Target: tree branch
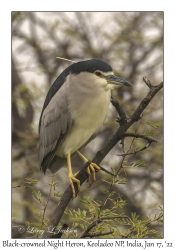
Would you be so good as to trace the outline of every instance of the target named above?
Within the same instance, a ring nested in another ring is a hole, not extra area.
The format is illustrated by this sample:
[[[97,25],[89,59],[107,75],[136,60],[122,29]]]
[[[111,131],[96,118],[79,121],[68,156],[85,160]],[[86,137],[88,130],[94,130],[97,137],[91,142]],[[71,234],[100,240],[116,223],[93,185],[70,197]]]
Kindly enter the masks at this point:
[[[158,86],[153,86],[151,83],[149,84],[147,79],[145,78],[144,77],[144,81],[150,89],[149,93],[146,96],[141,102],[140,104],[132,115],[129,120],[121,123],[117,131],[104,147],[98,152],[92,161],[97,164],[101,164],[100,163],[114,146],[116,145],[116,143],[122,139],[124,135],[127,130],[132,124],[140,119],[140,116],[144,110],[151,101],[153,98],[163,86],[163,85],[162,81]],[[49,233],[49,231],[53,231],[56,227],[60,220],[63,214],[65,209],[72,198],[72,191],[71,186],[69,186],[66,191],[65,191],[58,204],[54,211],[52,216],[47,226],[43,235],[43,238],[47,238],[51,237],[51,233]],[[88,163],[80,170],[76,177],[80,180],[80,186],[84,183],[88,176],[86,170],[87,167],[89,163]],[[117,102],[117,107],[118,107],[120,111],[119,114],[124,117],[124,112],[119,106]],[[77,188],[75,184],[75,189],[77,192]]]
[[[148,105],[159,90],[163,87],[163,83],[162,82],[157,86],[152,87],[149,92],[146,96],[141,102],[139,106],[137,107],[135,111],[130,118],[129,121],[128,121],[121,125],[117,131],[104,147],[104,148],[97,153],[93,160],[95,163],[99,164],[113,147],[114,147],[119,140],[121,140],[124,134],[127,130],[132,124],[140,119],[140,116],[144,110]]]
[[[135,133],[125,133],[124,132],[123,137],[130,137],[141,138],[146,140],[151,143],[153,142],[157,142],[157,141],[149,137]]]
[[[119,123],[121,124],[125,122],[126,120],[127,122],[127,118],[125,113],[123,109],[120,105],[118,101],[111,96],[111,102],[113,106],[114,106],[118,113],[120,117]]]
[[[114,231],[110,231],[105,233],[101,233],[93,234],[94,233],[90,234],[86,234],[85,238],[86,237],[92,238],[95,237],[104,236],[112,234]]]
[[[93,222],[93,223],[89,225],[85,231],[80,235],[80,238],[84,238],[87,237],[89,231],[91,230],[100,223],[104,221],[105,220],[112,220],[118,218],[120,219],[125,218],[129,219],[131,222],[131,219],[127,216],[112,216],[108,217],[103,217],[99,218]]]
[[[139,150],[129,153],[127,153],[119,155],[117,156],[124,156],[122,157],[129,155],[131,155],[139,153],[144,150],[148,148],[151,144],[153,142],[157,142],[157,141],[153,139],[146,136],[135,133],[124,133],[123,137],[131,137],[140,138],[144,139],[148,141],[148,144],[147,144]]]

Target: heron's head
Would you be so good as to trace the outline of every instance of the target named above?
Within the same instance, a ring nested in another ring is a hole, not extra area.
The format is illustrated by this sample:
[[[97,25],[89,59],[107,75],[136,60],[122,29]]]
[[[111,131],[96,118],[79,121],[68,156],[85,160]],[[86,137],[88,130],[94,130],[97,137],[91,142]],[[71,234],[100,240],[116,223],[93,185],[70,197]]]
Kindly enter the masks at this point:
[[[71,66],[71,74],[78,75],[79,75],[80,79],[86,79],[87,82],[94,82],[92,83],[98,85],[102,86],[106,86],[112,89],[113,88],[116,86],[124,85],[125,86],[131,86],[133,85],[126,80],[122,78],[115,75],[114,74],[111,66],[105,62],[101,60],[95,59],[91,59],[93,60],[81,61],[72,65]]]

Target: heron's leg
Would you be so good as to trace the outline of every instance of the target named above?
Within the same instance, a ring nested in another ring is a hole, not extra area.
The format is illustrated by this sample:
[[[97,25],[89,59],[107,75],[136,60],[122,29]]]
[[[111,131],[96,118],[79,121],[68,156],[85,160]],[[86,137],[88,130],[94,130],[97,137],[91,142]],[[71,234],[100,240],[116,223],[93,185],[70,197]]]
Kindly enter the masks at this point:
[[[68,153],[66,157],[67,157],[68,173],[68,177],[71,185],[73,196],[74,199],[76,196],[76,194],[73,182],[76,182],[77,183],[78,191],[80,190],[80,182],[76,177],[75,179],[75,175],[72,174],[71,161],[70,153]]]
[[[92,182],[91,181],[90,186],[92,185],[92,184],[96,179],[95,172],[98,172],[100,169],[100,167],[96,164],[92,162],[91,162],[87,168],[88,178],[89,182],[90,180],[90,176],[92,172]],[[77,150],[76,153],[82,158],[85,163],[89,162],[89,160],[82,154]]]

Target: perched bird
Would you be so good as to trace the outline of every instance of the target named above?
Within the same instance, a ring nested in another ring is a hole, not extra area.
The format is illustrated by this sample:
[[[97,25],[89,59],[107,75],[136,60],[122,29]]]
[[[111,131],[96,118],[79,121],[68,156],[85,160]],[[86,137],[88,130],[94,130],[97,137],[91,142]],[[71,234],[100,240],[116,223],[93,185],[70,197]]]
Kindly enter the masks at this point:
[[[72,188],[73,198],[76,194],[74,186],[74,182],[77,183],[78,190],[80,190],[80,182],[72,172],[71,161],[71,155],[77,153],[82,158],[85,163],[89,160],[78,151],[87,145],[91,140],[95,138],[98,133],[101,129],[107,115],[111,96],[111,90],[118,85],[132,86],[129,82],[119,77],[114,75],[113,71],[111,66],[102,60],[93,59],[91,60],[81,61],[73,64],[68,67],[60,74],[51,87],[46,97],[41,114],[39,124],[39,135],[40,139],[39,152],[39,159],[40,167],[44,173],[49,168],[53,174],[60,169],[67,161],[68,171],[68,177]],[[101,169],[100,167],[91,162],[87,170],[89,177],[92,172],[93,182],[95,179],[95,172]]]

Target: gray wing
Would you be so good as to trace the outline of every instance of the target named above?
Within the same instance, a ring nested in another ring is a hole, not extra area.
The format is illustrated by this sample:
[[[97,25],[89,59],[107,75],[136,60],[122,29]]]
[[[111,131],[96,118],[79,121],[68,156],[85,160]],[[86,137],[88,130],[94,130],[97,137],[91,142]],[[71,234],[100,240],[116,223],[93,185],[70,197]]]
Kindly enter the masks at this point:
[[[66,161],[61,158],[60,158],[55,155],[59,144],[62,139],[68,130],[71,128],[72,124],[72,119],[71,114],[68,109],[68,103],[66,91],[66,84],[64,84],[59,90],[52,98],[47,106],[44,110],[42,114],[40,125],[40,135],[39,156],[39,160],[41,169],[45,172],[47,168],[51,169],[53,164],[55,170],[51,172],[56,172],[64,163]],[[57,168],[56,166],[57,163]]]

